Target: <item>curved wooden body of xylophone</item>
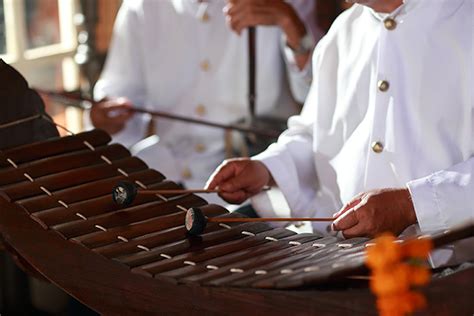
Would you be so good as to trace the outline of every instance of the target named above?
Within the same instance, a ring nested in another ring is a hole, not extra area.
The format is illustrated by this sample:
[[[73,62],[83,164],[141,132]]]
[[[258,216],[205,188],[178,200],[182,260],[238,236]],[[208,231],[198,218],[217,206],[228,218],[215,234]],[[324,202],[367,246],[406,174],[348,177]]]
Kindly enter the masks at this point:
[[[185,234],[184,219],[186,209],[199,205],[208,217],[231,216],[226,209],[217,205],[209,205],[202,198],[191,194],[170,196],[150,195],[139,195],[132,205],[122,209],[111,200],[111,189],[121,180],[133,181],[143,189],[173,189],[179,187],[157,171],[149,169],[143,161],[134,157],[121,145],[109,144],[111,138],[105,133],[98,130],[61,138],[55,138],[6,150],[0,152],[0,230],[7,246],[22,262],[96,311],[106,314],[201,312],[216,313],[258,313],[335,314],[349,311],[366,315],[375,313],[373,299],[365,286],[349,289],[350,285],[359,285],[346,277],[365,274],[364,260],[366,239],[360,238],[341,241],[333,237],[323,237],[316,234],[299,234],[263,223],[237,223],[229,225],[211,223],[201,237],[190,237]],[[454,236],[459,239],[469,236],[473,229]],[[440,244],[453,238],[446,235],[437,237]],[[436,282],[428,292],[438,290]],[[334,288],[343,284],[344,291]]]

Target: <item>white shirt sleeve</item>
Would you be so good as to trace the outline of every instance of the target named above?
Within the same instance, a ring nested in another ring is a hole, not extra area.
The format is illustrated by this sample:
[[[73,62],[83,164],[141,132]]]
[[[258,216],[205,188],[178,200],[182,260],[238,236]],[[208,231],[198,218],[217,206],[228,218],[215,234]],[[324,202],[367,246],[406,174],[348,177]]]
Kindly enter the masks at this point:
[[[467,160],[448,169],[440,171],[423,178],[410,181],[407,185],[410,191],[418,221],[421,231],[426,232],[445,229],[470,221],[474,221],[474,205],[473,201],[474,183],[474,157]]]
[[[289,85],[293,96],[296,101],[300,103],[304,103],[310,87],[312,79],[312,69],[311,64],[309,61],[301,71],[295,62],[295,56],[293,52],[286,44],[285,40],[283,38],[282,43],[282,47],[284,54],[285,58],[285,63],[289,80]]]
[[[100,100],[106,97],[126,97],[133,103],[135,107],[143,107],[146,93],[146,87],[142,62],[144,54],[142,50],[143,46],[142,30],[141,22],[139,18],[140,2],[135,2],[128,0],[123,3],[120,9],[115,22],[113,36],[106,63],[100,78],[94,89],[94,96],[96,100]],[[149,116],[140,114],[135,114],[126,125],[125,129],[113,136],[114,141],[121,143],[129,147],[144,137],[147,125],[149,121]]]
[[[316,175],[316,171],[313,163],[312,138],[312,124],[305,121],[304,116],[295,116],[289,119],[289,129],[282,134],[277,143],[271,145],[267,150],[252,158],[262,161],[271,173],[278,187],[286,198],[291,210],[308,209],[313,198]],[[266,210],[263,206],[257,209]],[[272,215],[279,216],[276,213]]]
[[[407,183],[407,186],[410,191],[420,229],[423,232],[447,229],[470,222],[474,222],[474,156],[471,156],[463,161],[447,169],[438,171],[423,178],[413,180]],[[468,82],[468,86],[472,87],[474,80],[474,64],[471,62],[471,69],[466,72],[470,74],[467,78]],[[471,141],[467,144],[471,148],[470,153],[474,152],[474,127],[471,126]],[[474,119],[474,95],[471,91],[471,123]],[[474,40],[471,44],[474,52]],[[474,26],[474,22],[471,18],[471,25]],[[469,155],[465,153],[465,157]],[[474,11],[474,4],[472,7]]]
[[[288,128],[279,138],[277,142],[273,144],[266,150],[251,159],[260,160],[268,168],[278,188],[286,199],[291,214],[287,214],[287,211],[276,206],[272,203],[269,194],[263,192],[252,198],[252,204],[260,216],[271,217],[278,217],[291,216],[295,217],[312,216],[315,214],[307,214],[306,212],[315,208],[314,201],[317,191],[317,175],[314,160],[313,140],[314,124],[316,119],[314,102],[316,102],[315,87],[310,92],[305,106],[300,115],[291,117],[288,121]]]
[[[314,69],[324,69],[316,74],[304,106],[300,115],[291,117],[288,121],[288,129],[279,138],[277,142],[273,144],[264,152],[252,158],[263,162],[270,172],[278,188],[286,199],[290,213],[271,202],[270,194],[263,192],[251,198],[252,204],[259,215],[267,217],[283,217],[289,215],[293,217],[322,217],[331,216],[340,205],[340,201],[334,198],[334,194],[328,193],[337,189],[327,189],[337,185],[332,183],[320,183],[318,177],[332,170],[329,164],[330,157],[336,152],[341,145],[336,134],[323,132],[323,125],[327,125],[333,113],[333,108],[329,105],[334,103],[337,96],[337,91],[334,87],[336,78],[331,70],[337,62],[337,54],[334,54],[334,45],[328,45],[328,41],[323,40],[315,51],[312,61]],[[326,139],[328,144],[319,149],[314,148],[315,137]],[[325,107],[317,106],[324,103]],[[320,135],[315,135],[316,130]]]
[[[302,70],[300,70],[295,61],[295,56],[293,52],[286,44],[285,36],[282,37],[281,45],[289,79],[289,83],[292,94],[296,101],[302,103],[304,102],[308,93],[312,79],[312,71],[311,58]],[[314,43],[317,43],[324,35],[323,31],[317,26],[316,15],[316,0],[312,1],[302,0],[294,0],[290,2],[305,25],[307,32],[313,37]]]

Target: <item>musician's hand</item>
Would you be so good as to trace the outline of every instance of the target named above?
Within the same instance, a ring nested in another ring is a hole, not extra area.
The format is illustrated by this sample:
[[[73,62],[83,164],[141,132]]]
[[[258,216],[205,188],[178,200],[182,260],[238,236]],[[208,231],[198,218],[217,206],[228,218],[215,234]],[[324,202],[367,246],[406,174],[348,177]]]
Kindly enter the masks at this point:
[[[111,134],[114,134],[119,132],[124,128],[127,121],[133,116],[133,112],[129,111],[132,106],[131,102],[125,98],[116,98],[107,100],[97,103],[91,108],[90,117],[92,123],[94,127],[102,129],[106,131]]]
[[[337,231],[342,231],[346,238],[361,236],[373,237],[384,232],[391,232],[398,235],[407,227],[417,222],[415,211],[408,189],[381,189],[369,191],[358,195],[338,212],[333,217],[338,217],[333,224],[333,229]]]
[[[223,191],[218,195],[229,203],[240,204],[250,197],[260,192],[264,186],[268,185],[272,180],[270,173],[266,167],[262,162],[245,158],[238,158],[224,161],[211,176],[206,186],[207,189],[218,189]]]
[[[229,0],[224,10],[227,22],[231,29],[240,35],[243,29],[253,26],[264,25],[275,25],[280,27],[286,35],[288,44],[294,48],[298,48],[301,39],[306,33],[305,26],[292,6],[285,1],[281,0]]]

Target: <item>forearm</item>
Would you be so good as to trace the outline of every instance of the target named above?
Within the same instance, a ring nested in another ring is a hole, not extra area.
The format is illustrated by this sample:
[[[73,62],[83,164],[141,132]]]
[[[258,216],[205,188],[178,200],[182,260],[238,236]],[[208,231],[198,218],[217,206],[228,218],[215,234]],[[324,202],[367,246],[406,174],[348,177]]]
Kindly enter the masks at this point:
[[[303,22],[293,10],[289,10],[287,14],[282,16],[280,19],[279,25],[285,35],[286,43],[292,50],[297,50],[299,47],[301,42],[304,37],[308,32]],[[311,52],[304,53],[294,54],[294,61],[297,66],[299,70],[303,70],[310,60],[311,56]]]

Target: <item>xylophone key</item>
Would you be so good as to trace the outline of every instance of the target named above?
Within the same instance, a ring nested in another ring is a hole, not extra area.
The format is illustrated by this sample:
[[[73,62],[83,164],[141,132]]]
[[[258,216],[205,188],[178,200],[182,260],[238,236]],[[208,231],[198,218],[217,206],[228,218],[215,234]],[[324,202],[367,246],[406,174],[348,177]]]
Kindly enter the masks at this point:
[[[293,246],[282,250],[276,251],[257,257],[253,257],[221,267],[219,270],[213,271],[215,275],[208,275],[205,279],[207,285],[219,286],[223,284],[229,284],[249,276],[254,277],[257,270],[265,270],[276,265],[278,261],[287,259],[292,260],[300,260],[304,258],[314,251],[312,245],[313,241],[303,243],[298,246]],[[236,268],[241,269],[242,273],[236,273],[231,270]],[[204,280],[200,280],[201,283]]]
[[[140,252],[139,257],[148,255],[140,247],[146,247],[146,249],[150,249],[167,244],[173,240],[169,241],[169,236],[174,235],[179,231],[183,232],[173,241],[180,241],[187,238],[186,231],[180,230],[185,228],[184,227],[181,222],[177,227],[172,227],[163,231],[152,233],[130,240],[126,243],[121,243],[104,246],[93,250],[109,258],[117,258],[131,256]],[[211,204],[202,207],[206,209],[206,213],[210,214],[219,215],[229,213],[226,209],[217,205]],[[213,231],[219,226],[214,227],[210,226],[208,231]],[[180,208],[183,212],[183,216],[184,216],[186,208]]]
[[[164,253],[172,257],[189,252],[200,251],[205,248],[223,242],[245,238],[245,235],[242,235],[242,230],[248,231],[254,234],[272,229],[270,226],[264,223],[245,223],[247,224],[238,225],[230,229],[220,230],[201,235],[199,238],[189,238],[176,243],[156,248],[144,254],[154,255],[154,257],[148,256],[147,260],[151,258],[154,262],[162,259]],[[143,265],[145,262],[139,262],[135,256],[132,258],[121,259],[120,261],[130,266]],[[144,273],[151,276],[153,274],[141,268],[131,270],[138,273]]]
[[[315,264],[298,270],[293,273],[272,279],[258,284],[261,288],[271,284],[272,288],[291,288],[303,286],[307,284],[312,284],[326,282],[332,279],[341,279],[349,274],[354,275],[360,274],[365,275],[367,271],[364,267],[365,254],[362,250],[345,256],[340,257],[336,260],[332,260],[328,262],[321,262],[317,264],[318,269],[315,269]]]
[[[174,242],[184,240],[186,235],[186,231],[183,225],[152,233],[132,239],[125,243],[117,243],[104,246],[93,249],[93,251],[103,256],[111,259],[116,258],[124,257],[138,253],[143,253],[143,249],[139,247],[145,247],[150,249]],[[211,228],[212,232],[215,228]]]
[[[143,205],[146,212],[155,213],[155,216],[160,215],[159,217],[155,217],[137,222],[131,222],[124,226],[119,226],[111,228],[106,231],[100,231],[74,238],[72,240],[81,243],[90,248],[95,248],[118,242],[117,236],[121,236],[127,239],[135,238],[182,225],[180,221],[184,216],[182,210],[176,208],[174,213],[168,215],[163,213],[161,209],[164,202],[156,204],[154,211],[150,206]],[[221,215],[224,211],[220,208],[213,208],[208,211],[208,216],[214,216]],[[174,214],[177,216],[170,216]],[[182,235],[184,238],[185,234]]]
[[[111,141],[111,137],[105,132],[101,130],[95,130],[87,132],[76,135],[59,138],[55,138],[26,145],[10,149],[3,151],[3,156],[11,159],[17,164],[21,164],[26,162],[35,161],[43,158],[50,157],[66,153],[70,153],[75,151],[79,151],[87,148],[84,141],[95,147],[107,144]],[[4,160],[0,160],[0,168],[10,166],[9,162]]]
[[[24,199],[39,195],[44,195],[44,192],[40,189],[41,185],[51,191],[61,190],[87,183],[116,176],[118,175],[117,169],[125,170],[128,174],[148,169],[147,165],[138,158],[129,157],[114,162],[114,165],[103,164],[84,167],[66,171],[34,179],[34,183],[25,178],[24,182],[11,185],[2,188],[7,195],[13,200]]]
[[[280,239],[270,238],[266,237],[267,242],[263,244],[219,257],[200,263],[198,267],[193,267],[193,269],[183,268],[157,275],[156,277],[162,276],[176,278],[185,283],[203,282],[219,275],[224,275],[228,273],[228,269],[222,268],[227,266],[236,267],[237,263],[243,262],[281,251],[288,253],[288,249],[293,247],[290,242],[296,242],[303,243],[311,242],[320,238],[320,236],[307,234],[300,234]],[[209,267],[218,268],[209,270]]]
[[[185,196],[175,201],[173,200],[166,202],[152,202],[114,212],[104,214],[88,218],[87,220],[80,220],[51,227],[68,239],[96,232],[103,228],[108,229],[121,226],[152,219],[161,215],[175,215],[166,219],[175,226],[180,225],[179,220],[184,220],[184,212],[175,206],[177,202],[184,207],[190,207],[190,205],[199,204],[203,205],[207,202],[196,196]]]
[[[314,251],[308,255],[304,254],[290,258],[285,258],[262,268],[266,269],[270,272],[267,275],[257,278],[242,279],[237,282],[231,283],[236,286],[249,286],[261,288],[272,288],[275,283],[288,277],[294,273],[300,271],[304,272],[304,268],[317,266],[329,272],[333,263],[336,262],[335,258],[345,257],[346,253],[359,252],[365,248],[363,246],[346,249],[340,247],[341,242],[337,240],[337,242],[329,244],[318,251]],[[367,238],[356,238],[342,241],[346,245],[352,245],[356,246],[367,241]],[[285,274],[281,273],[282,269],[286,269],[292,272]],[[323,267],[329,267],[329,270]],[[317,270],[313,273],[319,273]]]
[[[154,275],[177,269],[185,266],[184,262],[190,262],[198,264],[203,261],[218,257],[252,247],[269,242],[264,238],[269,237],[277,238],[278,239],[294,235],[295,233],[285,229],[273,229],[254,235],[256,236],[249,236],[242,239],[234,240],[220,243],[203,249],[196,252],[189,252],[174,257],[168,260],[155,262],[138,267]]]
[[[88,149],[70,153],[66,153],[56,156],[42,159],[17,165],[18,168],[11,167],[2,169],[0,169],[0,186],[8,185],[25,181],[26,179],[24,174],[27,174],[35,179],[44,176],[87,166],[101,164],[105,164],[101,156],[107,156],[112,162],[123,158],[130,157],[129,151],[121,145],[117,144],[112,144],[114,145],[98,147],[94,152]]]
[[[116,182],[124,179],[124,176],[120,175],[115,177],[105,179],[58,191],[51,192],[52,196],[45,194],[42,196],[24,199],[16,201],[16,202],[24,207],[31,212],[38,211],[44,209],[51,208],[58,205],[59,200],[66,202],[68,204],[101,196],[109,193],[111,189]],[[162,174],[153,170],[149,169],[129,174],[128,178],[134,181],[138,180],[146,184],[157,181],[157,179],[161,180],[165,179]]]
[[[66,210],[63,206],[60,206],[36,212],[31,216],[40,222],[44,223],[47,227],[74,221],[78,220],[78,216],[75,214],[81,214],[87,218],[98,215],[107,213],[121,209],[117,204],[112,201],[110,194],[106,194],[99,197],[86,200],[70,204]],[[173,182],[167,181],[165,180],[151,183],[146,186],[153,188],[173,189],[180,187]],[[152,195],[145,195],[137,198],[134,205],[139,205],[154,201],[158,202],[162,200],[157,197]]]

